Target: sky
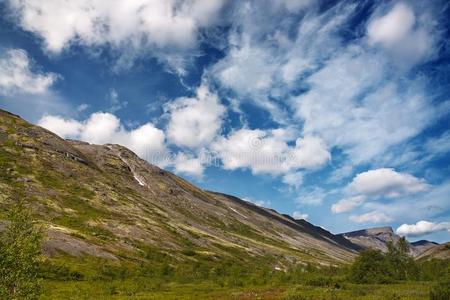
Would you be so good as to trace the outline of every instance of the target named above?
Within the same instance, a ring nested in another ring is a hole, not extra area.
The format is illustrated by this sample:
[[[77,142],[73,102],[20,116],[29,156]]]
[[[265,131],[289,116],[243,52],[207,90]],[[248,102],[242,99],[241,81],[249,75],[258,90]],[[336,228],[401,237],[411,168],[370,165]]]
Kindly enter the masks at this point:
[[[447,1],[387,1],[241,0],[138,0],[132,1],[110,0],[2,0],[0,4],[0,107],[54,132],[62,137],[82,140],[97,144],[114,143],[124,145],[146,160],[181,176],[205,189],[227,193],[323,227],[335,233],[389,225],[399,234],[413,240],[427,239],[442,242],[450,240],[450,6]]]

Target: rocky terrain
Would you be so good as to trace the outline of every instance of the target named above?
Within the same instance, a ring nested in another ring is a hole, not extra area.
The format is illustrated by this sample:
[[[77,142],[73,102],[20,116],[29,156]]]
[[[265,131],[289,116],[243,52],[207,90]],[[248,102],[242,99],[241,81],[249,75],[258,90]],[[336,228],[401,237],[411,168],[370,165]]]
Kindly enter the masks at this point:
[[[218,260],[224,257],[241,262],[257,259],[276,268],[282,268],[291,263],[310,263],[328,265],[350,262],[361,248],[346,239],[301,220],[295,220],[290,217],[231,196],[202,190],[184,180],[141,159],[129,150],[119,145],[92,145],[84,142],[65,140],[46,130],[28,123],[19,117],[0,110],[0,219],[5,219],[5,212],[12,203],[21,200],[25,202],[39,222],[46,230],[45,253],[51,257],[66,255],[77,257],[89,256],[112,260],[126,260],[133,261],[147,259],[150,254],[167,256],[180,261],[193,261],[200,259]]]
[[[395,244],[399,241],[401,237],[395,233],[391,227],[378,227],[376,228],[372,228],[361,230],[344,233],[337,235],[347,239],[354,244],[359,245],[363,249],[377,249],[383,252],[388,252],[387,243],[391,242]],[[427,251],[440,245],[437,243],[424,240],[420,240],[420,241],[409,243],[410,255],[418,259],[422,257]]]

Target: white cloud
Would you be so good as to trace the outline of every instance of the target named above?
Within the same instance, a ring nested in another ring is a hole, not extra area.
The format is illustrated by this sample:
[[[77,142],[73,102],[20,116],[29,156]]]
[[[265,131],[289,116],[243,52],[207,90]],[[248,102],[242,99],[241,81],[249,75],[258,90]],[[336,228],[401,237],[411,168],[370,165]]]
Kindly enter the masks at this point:
[[[110,103],[111,105],[109,109],[107,110],[111,113],[114,113],[124,108],[128,105],[128,101],[124,101],[119,98],[119,95],[116,89],[111,89],[109,93]]]
[[[446,131],[440,136],[435,138],[431,138],[427,140],[424,146],[425,149],[430,155],[435,156],[445,154],[450,152],[450,131]]]
[[[204,167],[200,158],[196,157],[193,157],[183,153],[179,153],[176,157],[174,163],[175,172],[185,174],[199,178],[201,178],[203,174],[204,170]]]
[[[221,127],[224,114],[226,110],[215,93],[211,92],[204,83],[196,90],[196,97],[192,98],[181,97],[168,104],[166,108],[170,116],[169,122],[167,128],[167,134],[170,141],[179,146],[183,146],[191,148],[196,148],[208,145],[217,135]]]
[[[304,176],[303,172],[292,172],[294,173],[289,173],[283,176],[282,180],[283,182],[284,183],[297,189],[302,185],[303,181],[303,176]]]
[[[446,181],[438,185],[434,185],[426,192],[392,199],[387,203],[377,201],[364,203],[364,208],[372,211],[383,212],[389,212],[389,216],[393,218],[398,222],[411,223],[417,220],[432,219],[438,216],[447,215],[450,211],[450,181]]]
[[[414,13],[411,8],[404,3],[397,3],[386,15],[372,20],[368,25],[367,29],[369,38],[374,43],[381,43],[387,46],[390,46],[396,43],[410,33],[415,22],[415,18]]]
[[[366,213],[361,215],[353,215],[348,218],[353,222],[358,223],[385,223],[393,221],[393,219],[385,214],[385,213],[373,211],[373,212]]]
[[[319,187],[316,187],[311,190],[306,191],[302,191],[296,201],[300,204],[305,205],[309,205],[316,206],[321,205],[324,199],[328,194],[325,190]]]
[[[85,103],[83,103],[81,104],[76,107],[77,112],[82,112],[89,108],[91,106]]]
[[[331,210],[332,212],[336,214],[350,211],[359,206],[364,202],[365,198],[364,196],[360,195],[356,196],[355,196],[343,199],[332,205]]]
[[[285,129],[259,130],[241,129],[231,133],[228,137],[220,137],[211,145],[211,149],[216,153],[221,160],[224,169],[232,170],[240,168],[248,168],[255,174],[259,174],[263,173],[277,175],[286,174],[298,169],[311,169],[321,167],[330,159],[330,155],[324,143],[319,139],[315,137],[309,136],[297,139],[294,147],[288,146],[288,141],[292,139],[290,131]]]
[[[68,1],[50,0],[46,1],[34,0],[8,0],[9,7],[16,17],[18,22],[22,28],[35,34],[42,39],[47,50],[54,53],[59,53],[74,44],[86,46],[99,46],[106,45],[119,49],[125,48],[127,52],[132,51],[137,53],[144,49],[163,50],[159,54],[173,60],[169,55],[177,50],[195,47],[199,30],[209,27],[218,20],[218,14],[224,4],[223,0],[202,1],[198,0],[189,1],[167,0],[139,0],[135,1],[103,0],[90,0]]]
[[[54,132],[64,138],[69,138],[81,140],[96,144],[117,143],[129,148],[142,158],[161,166],[165,166],[168,162],[161,159],[166,151],[165,144],[165,136],[163,131],[157,128],[151,123],[147,123],[134,129],[130,130],[125,129],[117,117],[109,113],[104,113],[98,112],[93,114],[86,120],[81,122],[71,119],[65,119],[59,116],[44,116],[37,124],[43,127]]]
[[[50,87],[54,84],[58,77],[55,73],[45,73],[40,71],[33,67],[33,63],[28,56],[26,51],[19,49],[8,49],[0,55],[0,94],[7,95],[20,93],[29,94],[43,94],[49,91]]]
[[[59,116],[46,115],[39,120],[38,125],[47,129],[55,133],[64,138],[73,138],[78,137],[82,129],[83,125],[79,122],[75,120],[71,119],[65,119]]]
[[[294,211],[292,215],[293,218],[297,220],[303,219],[306,220],[310,217],[309,216],[308,214],[302,213],[298,211]]]
[[[424,16],[416,20],[416,17],[412,7],[400,1],[385,15],[372,18],[367,27],[367,32],[370,44],[380,44],[392,53],[401,61],[405,61],[410,64],[416,63],[430,56],[435,51],[434,46],[434,39],[431,33],[431,29],[429,24],[433,24],[433,21]]]
[[[411,54],[392,56],[375,42],[367,43],[370,39],[367,35],[348,42],[342,39],[341,30],[347,30],[348,23],[364,5],[342,2],[325,11],[311,10],[303,17],[297,18],[285,13],[280,4],[272,5],[260,2],[251,2],[236,10],[228,39],[230,46],[226,56],[209,69],[208,75],[218,81],[222,86],[236,94],[239,102],[250,101],[270,113],[273,119],[281,125],[304,123],[304,135],[318,136],[331,148],[336,147],[349,157],[351,166],[373,161],[385,154],[390,148],[417,135],[433,121],[435,110],[426,92],[423,78],[408,72],[409,68],[398,68],[398,63],[406,59],[409,66],[429,56],[440,37],[435,21],[428,22],[431,9],[426,8],[413,15],[414,26],[399,31],[394,37],[409,36],[408,40],[417,40],[416,44],[406,46],[405,49],[419,49]],[[377,4],[370,23],[378,19],[385,4]],[[366,22],[354,31],[366,30]],[[415,45],[428,45],[426,52],[419,51],[422,46]]]
[[[404,195],[413,194],[425,191],[429,189],[429,186],[424,179],[420,179],[406,173],[401,173],[389,168],[382,168],[361,173],[355,176],[353,180],[348,186],[349,190],[353,191],[360,194],[371,196],[375,196],[398,197]]]
[[[309,169],[314,169],[322,166],[331,159],[331,155],[327,149],[327,147],[323,140],[317,137],[311,136],[305,136],[304,138],[300,138],[296,140],[296,144],[295,148],[290,151],[289,156],[291,158],[290,165],[291,167]]]
[[[441,231],[445,231],[445,230],[450,232],[450,222],[444,222],[436,223],[423,220],[418,222],[415,224],[403,224],[397,228],[396,233],[402,236],[420,236],[435,232]]]
[[[304,121],[304,133],[317,135],[326,141],[328,145],[339,147],[349,158],[353,164],[370,161],[384,153],[388,148],[412,137],[423,130],[432,120],[433,110],[421,88],[421,82],[411,80],[411,86],[402,87],[393,80],[388,83],[382,80],[389,71],[389,66],[383,56],[375,54],[369,54],[361,47],[350,47],[332,59],[319,71],[310,76],[306,81],[312,88],[307,92],[291,99],[297,117]]]

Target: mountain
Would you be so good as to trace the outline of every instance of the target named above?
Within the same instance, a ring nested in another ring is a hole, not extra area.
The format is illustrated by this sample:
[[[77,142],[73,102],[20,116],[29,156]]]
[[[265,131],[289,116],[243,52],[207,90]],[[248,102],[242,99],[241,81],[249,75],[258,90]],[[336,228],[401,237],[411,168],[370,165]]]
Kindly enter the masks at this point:
[[[95,257],[115,261],[171,260],[176,262],[215,261],[225,259],[244,264],[254,261],[281,269],[292,263],[334,265],[352,261],[361,247],[348,240],[302,220],[295,220],[289,216],[280,214],[273,210],[261,207],[229,195],[202,190],[183,179],[144,161],[128,149],[119,145],[94,145],[83,142],[63,139],[49,131],[29,123],[17,116],[0,110],[0,219],[6,220],[5,212],[12,203],[20,199],[24,201],[35,217],[46,229],[45,254],[54,258],[69,256],[74,258]]]
[[[399,241],[401,237],[395,233],[391,227],[377,227],[344,233],[337,235],[349,240],[351,242],[359,246],[364,249],[375,249],[380,250],[383,252],[388,252],[387,243],[392,241],[395,245]],[[409,243],[410,255],[418,259],[428,250],[440,244],[424,240],[420,240],[415,242]]]
[[[434,246],[430,246],[425,250],[418,255],[416,259],[423,260],[429,260],[434,258],[439,259],[450,259],[450,242],[446,242],[448,243],[440,244],[434,244]]]
[[[383,252],[387,252],[387,242],[397,243],[400,238],[398,235],[396,235],[391,227],[378,227],[376,228],[372,228],[355,231],[340,234],[339,236],[343,237],[347,239],[353,243],[360,246],[361,248],[368,249],[368,248],[381,250]]]
[[[410,244],[411,249],[412,248],[414,252],[414,256],[419,257],[425,252],[429,249],[439,245],[438,243],[430,241],[424,240],[418,240],[420,241],[412,242]]]

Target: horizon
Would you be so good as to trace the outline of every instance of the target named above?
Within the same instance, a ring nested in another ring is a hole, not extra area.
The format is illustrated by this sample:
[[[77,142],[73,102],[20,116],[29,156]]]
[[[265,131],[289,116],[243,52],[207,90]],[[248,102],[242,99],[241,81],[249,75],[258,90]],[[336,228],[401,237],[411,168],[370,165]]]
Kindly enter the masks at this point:
[[[107,7],[100,1],[91,1],[89,9],[81,3],[66,6],[57,2],[19,1],[9,0],[0,5],[0,107],[66,138],[80,140],[95,144],[120,144],[130,149],[143,159],[185,178],[203,189],[229,194],[322,227],[334,233],[340,233],[387,226],[410,241],[429,240],[441,243],[450,241],[450,84],[449,5],[442,1],[424,4],[419,1],[348,2],[300,1],[211,1],[206,5],[199,2],[156,2]]]

